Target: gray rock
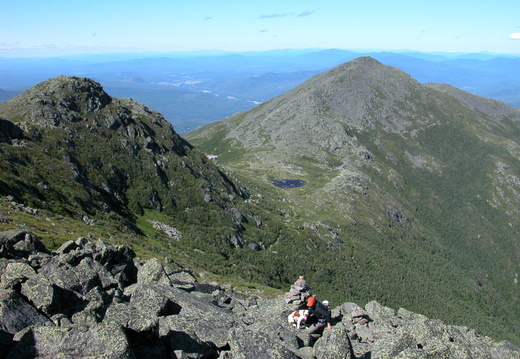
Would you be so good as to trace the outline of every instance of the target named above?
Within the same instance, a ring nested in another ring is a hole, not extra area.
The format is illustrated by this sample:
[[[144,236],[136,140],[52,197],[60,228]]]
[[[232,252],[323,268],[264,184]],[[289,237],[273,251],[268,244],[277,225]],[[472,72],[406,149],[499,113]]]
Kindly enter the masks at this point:
[[[23,130],[19,127],[10,121],[0,118],[0,142],[3,142],[12,143],[12,140],[17,139],[22,139],[23,137]]]
[[[170,280],[168,276],[162,263],[155,258],[154,258],[145,262],[142,266],[138,268],[137,281],[139,283],[159,283],[167,285],[170,285]]]
[[[219,357],[219,349],[212,343],[203,341],[194,333],[189,334],[182,331],[170,331],[167,335],[166,343],[174,354],[176,358],[203,359],[206,358],[215,358]]]
[[[229,211],[231,212],[232,220],[235,225],[240,227],[242,222],[246,221],[245,220],[245,218],[240,211],[236,208],[233,208]]]
[[[419,319],[425,320],[428,318],[422,314],[414,313],[403,308],[401,308],[397,311],[396,315],[397,317],[406,321],[407,320],[417,320],[415,319],[421,320]]]
[[[315,342],[314,349],[316,357],[323,359],[356,359],[349,336],[349,335],[345,327],[338,325],[332,331],[325,330],[322,337]]]
[[[520,349],[506,342],[496,343],[467,328],[451,326],[401,308],[397,311],[375,302],[368,303],[364,309],[353,303],[346,303],[333,310],[333,331],[325,330],[323,335],[310,334],[304,329],[298,330],[287,323],[287,316],[299,306],[294,303],[287,304],[283,296],[272,298],[250,298],[233,292],[231,286],[223,287],[216,283],[198,283],[190,271],[177,266],[175,270],[154,259],[142,262],[137,268],[133,262],[134,254],[129,247],[111,245],[101,241],[92,243],[83,238],[68,242],[54,252],[38,252],[32,234],[18,232],[8,238],[19,238],[2,242],[4,252],[13,259],[0,258],[2,278],[0,289],[0,350],[10,358],[82,358],[86,357],[121,358],[256,358],[301,358],[305,359],[370,357],[375,358],[520,358]]]
[[[175,296],[168,286],[158,283],[152,283],[145,285],[139,283],[133,286],[130,304],[144,312],[148,313],[157,317],[178,314],[181,309],[179,305],[175,303]]]
[[[103,325],[99,325],[92,328],[88,328],[80,326],[63,328],[64,327],[31,327],[20,337],[18,342],[9,353],[8,358],[13,359],[38,358],[43,359],[66,358],[74,359],[79,358],[99,358],[122,359],[135,359],[132,349],[122,328],[115,326]]]
[[[1,277],[0,288],[5,289],[11,288],[18,284],[25,282],[28,279],[35,276],[36,274],[35,270],[28,264],[24,262],[11,262],[7,264],[7,265]]]
[[[74,296],[79,298],[93,288],[97,286],[101,283],[97,274],[92,267],[92,261],[90,258],[86,258],[80,262],[80,264],[75,267],[61,260],[60,257],[55,257],[53,261],[45,265],[40,269],[39,274],[44,276],[57,287],[62,289],[61,293],[69,293],[70,298]]]
[[[120,284],[115,278],[108,270],[107,268],[96,261],[95,260],[92,264],[92,269],[96,272],[100,282],[100,287],[105,290],[111,289],[114,288],[118,288]]]
[[[233,247],[238,248],[243,248],[245,244],[245,243],[240,233],[237,232],[237,233],[230,235],[227,236],[228,241]]]
[[[261,248],[258,244],[254,243],[250,243],[249,242],[248,247],[255,251],[260,251],[261,249]]]
[[[520,357],[520,349],[507,342],[495,343],[489,338],[480,336],[473,330],[463,327],[445,325],[442,321],[430,319],[422,315],[413,313],[401,308],[396,312],[392,309],[383,306],[376,302],[369,302],[365,308],[373,322],[363,326],[356,326],[356,335],[365,343],[352,343],[356,354],[371,353],[372,357],[383,358],[479,358],[506,358],[511,359]]]
[[[195,290],[195,286],[196,280],[194,276],[189,272],[184,270],[178,272],[172,273],[168,275],[171,285],[175,287],[189,291]]]
[[[103,320],[103,323],[112,325],[116,325],[129,330],[140,335],[148,337],[149,339],[156,338],[159,328],[158,317],[141,309],[143,308],[137,308],[129,304],[123,303],[117,303],[109,307]]]
[[[194,283],[194,290],[198,292],[210,294],[217,292],[222,290],[221,286],[217,283]]]
[[[160,317],[160,335],[166,335],[170,331],[181,331],[187,333],[195,333],[199,339],[205,342],[211,342],[217,347],[221,348],[228,344],[228,333],[233,327],[242,327],[241,321],[229,309],[220,307],[212,302],[212,296],[206,296],[207,301],[200,297],[175,288],[164,288],[163,292],[176,304],[178,314]]]
[[[11,231],[0,232],[0,257],[17,259],[20,258],[26,258],[31,254],[39,252],[47,253],[48,251],[40,240],[33,234],[31,232],[19,230],[9,230]]]
[[[252,358],[259,359],[299,359],[300,357],[288,349],[277,341],[272,341],[269,336],[246,329],[233,328],[229,333],[229,339],[230,347],[233,359],[248,359]]]
[[[21,289],[21,293],[39,310],[50,316],[58,312],[59,308],[57,306],[57,296],[52,282],[44,276],[40,275],[35,275],[22,285]]]
[[[61,245],[60,248],[59,248],[55,251],[60,254],[65,254],[75,250],[79,247],[78,246],[75,242],[76,241],[69,240]]]
[[[40,313],[31,305],[27,302],[14,290],[0,290],[0,331],[12,334],[15,334],[21,330],[29,326],[42,326],[53,325],[52,321]]]

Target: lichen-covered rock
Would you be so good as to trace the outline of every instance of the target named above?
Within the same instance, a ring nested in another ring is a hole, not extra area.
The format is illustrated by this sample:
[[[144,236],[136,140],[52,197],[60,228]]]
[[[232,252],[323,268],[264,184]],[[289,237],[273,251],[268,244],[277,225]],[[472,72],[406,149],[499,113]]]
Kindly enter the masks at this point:
[[[215,346],[220,348],[228,345],[228,334],[231,329],[243,326],[230,310],[223,309],[202,301],[189,304],[185,301],[181,301],[181,309],[178,314],[159,318],[160,322],[160,335],[166,335],[171,331],[180,331],[190,334],[195,333],[200,340],[213,343]]]
[[[12,334],[15,334],[21,330],[29,326],[42,326],[53,325],[52,321],[51,321],[30,304],[24,300],[22,296],[13,290],[0,290],[0,331]]]
[[[261,333],[256,332],[246,329],[241,329],[233,328],[229,334],[230,347],[233,359],[248,359],[252,358],[259,359],[299,359],[301,358],[285,347],[280,343],[276,341],[272,341],[269,336],[266,336]]]
[[[168,276],[162,263],[160,263],[155,257],[145,262],[142,266],[138,268],[137,281],[139,283],[159,283],[167,285],[171,284]]]
[[[201,341],[195,333],[188,333],[181,331],[170,331],[166,337],[166,345],[170,348],[170,352],[174,354],[173,358],[187,358],[194,359],[215,358],[219,358],[219,351],[213,343]]]
[[[158,317],[152,313],[147,312],[141,308],[137,308],[128,304],[123,303],[119,303],[110,306],[107,311],[103,323],[115,324],[125,329],[130,330],[134,333],[137,333],[143,336],[147,336],[149,339],[157,337],[158,329],[159,331]]]
[[[132,349],[122,328],[115,326],[105,325],[101,324],[92,328],[87,328],[82,326],[72,327],[32,327],[23,333],[14,347],[9,353],[8,359],[22,359],[31,358],[46,359],[65,358],[63,359],[92,358],[129,359],[135,359]]]
[[[39,310],[50,316],[59,312],[59,308],[57,306],[57,294],[51,281],[42,275],[34,275],[21,285],[21,293]]]
[[[131,292],[130,304],[144,312],[149,313],[157,317],[162,316],[177,314],[179,313],[181,307],[175,303],[175,294],[166,286],[162,284],[153,282],[148,285],[144,285],[140,283],[134,285]]]
[[[33,234],[31,232],[19,230],[9,230],[11,231],[0,232],[0,257],[11,259],[12,258],[23,258],[38,252],[48,252],[42,242]]]
[[[175,287],[189,291],[191,291],[195,289],[195,285],[196,281],[195,277],[189,272],[184,270],[180,271],[178,271],[171,273],[168,274],[171,284]]]
[[[314,346],[314,351],[317,358],[324,359],[355,359],[355,357],[349,335],[345,327],[339,325],[332,331],[328,331],[326,330],[321,338],[317,340]]]
[[[7,264],[4,272],[1,277],[0,288],[7,289],[24,282],[28,279],[35,276],[36,274],[35,270],[31,266],[24,262],[11,262]]]
[[[496,343],[467,328],[452,326],[403,309],[395,310],[372,301],[363,308],[354,303],[346,303],[333,309],[332,331],[325,330],[323,335],[308,333],[305,327],[298,329],[288,324],[287,316],[299,306],[295,303],[286,303],[283,296],[272,298],[250,298],[233,292],[230,286],[223,287],[216,283],[199,283],[188,269],[167,266],[154,259],[141,262],[136,266],[133,261],[135,255],[128,246],[115,246],[102,241],[90,242],[83,238],[68,242],[54,252],[38,252],[38,242],[32,234],[17,232],[2,236],[8,239],[2,243],[6,257],[0,258],[0,358],[183,358],[196,359],[225,358],[229,359],[252,358],[324,359],[333,358],[492,358],[511,359],[520,357],[520,349],[508,343]]]

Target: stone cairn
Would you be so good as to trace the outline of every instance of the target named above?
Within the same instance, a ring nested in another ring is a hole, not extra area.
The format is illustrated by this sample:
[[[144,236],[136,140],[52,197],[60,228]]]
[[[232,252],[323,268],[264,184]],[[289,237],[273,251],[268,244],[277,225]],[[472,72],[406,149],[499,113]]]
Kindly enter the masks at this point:
[[[289,291],[285,295],[285,300],[287,304],[293,303],[298,304],[304,304],[311,295],[311,288],[307,285],[306,281],[303,276],[299,276],[299,277],[294,283],[291,287]]]

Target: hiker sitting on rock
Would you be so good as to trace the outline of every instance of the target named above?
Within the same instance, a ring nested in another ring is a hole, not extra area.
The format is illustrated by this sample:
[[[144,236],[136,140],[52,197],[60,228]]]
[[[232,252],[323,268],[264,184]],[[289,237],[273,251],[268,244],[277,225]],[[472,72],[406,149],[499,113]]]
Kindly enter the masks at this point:
[[[308,327],[308,333],[311,334],[317,333],[321,333],[326,326],[329,331],[332,329],[331,322],[331,312],[329,308],[329,303],[326,299],[322,302],[317,301],[314,308],[312,312],[312,316],[317,319],[313,324]]]

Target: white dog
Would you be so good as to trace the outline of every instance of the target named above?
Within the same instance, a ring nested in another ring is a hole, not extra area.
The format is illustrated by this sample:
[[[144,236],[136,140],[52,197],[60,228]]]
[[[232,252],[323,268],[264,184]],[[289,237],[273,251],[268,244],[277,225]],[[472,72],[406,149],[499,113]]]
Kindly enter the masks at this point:
[[[299,329],[302,322],[305,322],[308,318],[310,313],[309,310],[299,310],[292,313],[288,316],[288,323],[291,324]]]

